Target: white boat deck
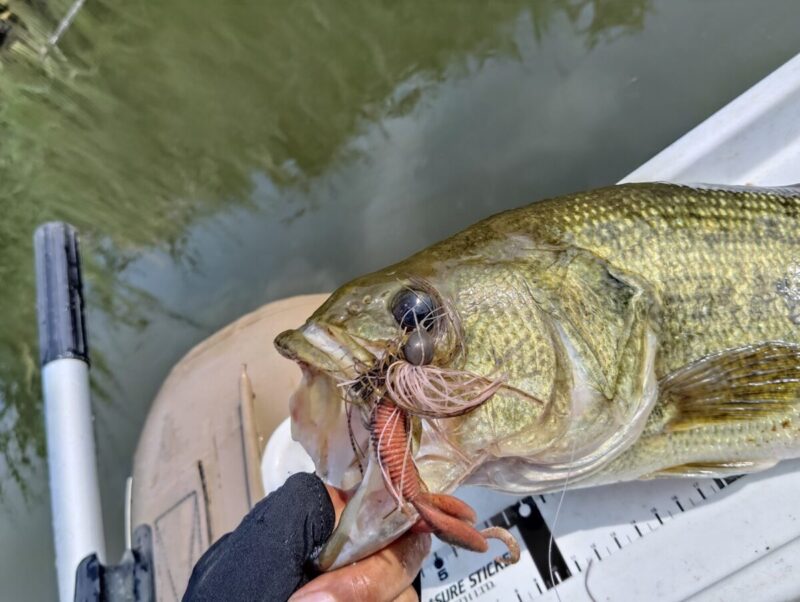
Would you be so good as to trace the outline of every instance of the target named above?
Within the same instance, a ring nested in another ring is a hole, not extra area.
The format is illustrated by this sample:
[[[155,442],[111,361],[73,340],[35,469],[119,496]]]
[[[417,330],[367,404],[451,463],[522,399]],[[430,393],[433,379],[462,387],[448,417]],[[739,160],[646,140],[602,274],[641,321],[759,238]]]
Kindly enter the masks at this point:
[[[626,177],[622,182],[649,181],[661,180],[686,183],[705,182],[731,184],[747,184],[767,186],[800,183],[800,54],[778,69]]]

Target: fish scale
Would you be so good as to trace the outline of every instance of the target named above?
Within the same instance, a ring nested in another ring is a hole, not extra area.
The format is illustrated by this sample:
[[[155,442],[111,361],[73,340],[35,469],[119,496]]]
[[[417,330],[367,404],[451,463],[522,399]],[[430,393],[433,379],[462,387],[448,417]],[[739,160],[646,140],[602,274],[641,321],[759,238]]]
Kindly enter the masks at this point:
[[[785,275],[800,252],[800,236],[797,225],[800,214],[800,195],[789,198],[777,193],[694,189],[675,185],[643,184],[605,189],[609,194],[596,194],[572,207],[567,203],[549,202],[537,207],[540,211],[552,209],[551,220],[563,228],[559,238],[566,239],[636,273],[642,274],[658,289],[666,292],[663,311],[660,373],[664,374],[708,353],[737,345],[756,334],[760,340],[798,340],[798,330],[788,320],[777,291],[770,291],[770,311],[744,312],[753,296],[764,295],[763,281],[776,283]],[[716,314],[700,320],[692,319],[703,302],[696,294],[700,285],[706,297],[715,299]],[[619,236],[612,238],[603,236],[602,226],[607,220],[618,224]],[[680,340],[683,332],[701,330],[705,335],[689,344]],[[531,216],[520,220],[519,228],[534,223]],[[651,231],[645,238],[636,233],[644,228]],[[600,204],[600,208],[586,210],[587,203]],[[569,211],[571,220],[564,219],[564,211]]]

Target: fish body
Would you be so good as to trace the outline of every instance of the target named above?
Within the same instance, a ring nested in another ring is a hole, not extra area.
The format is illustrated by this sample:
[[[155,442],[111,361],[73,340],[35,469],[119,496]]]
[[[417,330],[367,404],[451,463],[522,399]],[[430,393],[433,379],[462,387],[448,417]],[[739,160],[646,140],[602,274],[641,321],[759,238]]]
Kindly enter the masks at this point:
[[[410,526],[413,521],[387,493],[378,460],[370,446],[369,417],[381,398],[387,397],[410,416],[410,451],[424,487],[434,492],[449,492],[464,482],[529,494],[564,486],[584,486],[665,475],[719,475],[763,469],[800,452],[800,188],[703,187],[652,183],[620,185],[551,199],[495,215],[392,266],[344,285],[300,328],[276,338],[277,349],[303,366],[305,382],[292,400],[293,430],[317,461],[318,472],[344,486],[363,478],[319,564],[331,568],[370,553]],[[344,437],[362,457],[357,463],[343,442]]]

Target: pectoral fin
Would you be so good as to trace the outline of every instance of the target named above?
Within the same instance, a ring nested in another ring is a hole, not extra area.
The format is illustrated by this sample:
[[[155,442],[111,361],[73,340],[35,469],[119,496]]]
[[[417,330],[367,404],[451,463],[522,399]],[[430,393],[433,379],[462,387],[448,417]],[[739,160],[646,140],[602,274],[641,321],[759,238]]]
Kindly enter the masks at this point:
[[[660,404],[667,413],[666,431],[683,431],[715,423],[724,423],[785,415],[800,403],[800,350],[799,346],[778,342],[769,342],[725,351],[705,357],[665,377],[660,384]]]
[[[648,475],[649,478],[664,477],[678,477],[713,478],[738,475],[766,470],[776,465],[778,461],[735,461],[731,462],[698,462],[669,467]]]

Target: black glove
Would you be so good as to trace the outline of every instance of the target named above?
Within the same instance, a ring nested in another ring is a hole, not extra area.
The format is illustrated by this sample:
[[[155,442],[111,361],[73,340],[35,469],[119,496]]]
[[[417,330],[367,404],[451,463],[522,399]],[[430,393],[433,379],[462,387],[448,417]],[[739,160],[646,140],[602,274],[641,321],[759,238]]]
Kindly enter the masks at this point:
[[[235,530],[221,538],[210,547],[195,565],[183,600],[191,602],[206,601],[255,601],[284,602],[295,591],[315,576],[310,564],[332,533],[335,523],[334,509],[327,491],[321,480],[313,474],[299,473],[290,477],[283,486],[256,504]]]

